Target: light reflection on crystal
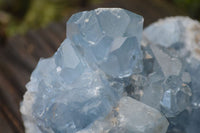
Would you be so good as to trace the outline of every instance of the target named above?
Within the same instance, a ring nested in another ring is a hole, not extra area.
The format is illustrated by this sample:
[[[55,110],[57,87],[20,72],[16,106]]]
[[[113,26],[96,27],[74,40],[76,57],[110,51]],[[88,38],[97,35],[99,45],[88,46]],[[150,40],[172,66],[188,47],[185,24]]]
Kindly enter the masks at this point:
[[[199,48],[200,40],[196,39],[200,34],[200,24],[186,17],[175,17],[165,19],[152,24],[144,30],[144,36],[142,40],[142,32],[143,18],[140,16],[129,11],[118,8],[102,8],[94,10],[81,12],[73,15],[67,23],[67,38],[63,42],[53,57],[45,59],[41,59],[31,76],[31,80],[26,86],[28,90],[24,96],[24,100],[21,107],[21,111],[24,117],[25,125],[27,133],[62,133],[66,132],[75,133],[99,133],[103,132],[116,133],[124,133],[128,132],[133,133],[165,133],[167,129],[167,133],[198,133],[200,121],[200,84],[199,80],[200,72],[200,54],[196,52]],[[168,129],[168,121],[170,125]]]

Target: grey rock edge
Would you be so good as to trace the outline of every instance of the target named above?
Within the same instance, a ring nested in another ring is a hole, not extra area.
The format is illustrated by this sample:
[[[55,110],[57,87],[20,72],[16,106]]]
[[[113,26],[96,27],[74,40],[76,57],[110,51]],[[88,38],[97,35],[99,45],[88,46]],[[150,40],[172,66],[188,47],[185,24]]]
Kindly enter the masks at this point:
[[[49,58],[40,60],[36,68],[32,73],[30,82],[26,85],[27,91],[24,96],[24,100],[21,105],[20,111],[22,112],[25,127],[27,133],[75,133],[142,133],[164,133],[167,131],[177,133],[181,132],[186,133],[197,133],[199,128],[198,124],[200,119],[199,110],[200,102],[199,98],[200,94],[198,81],[200,74],[199,60],[200,60],[198,51],[199,45],[198,37],[200,32],[199,23],[188,18],[182,17],[167,18],[151,25],[144,30],[144,36],[142,40],[143,17],[123,9],[117,8],[100,8],[95,10],[82,12],[76,14],[71,17],[67,23],[67,37],[53,56]],[[180,120],[188,118],[189,124]],[[168,122],[169,120],[170,125],[168,129]]]

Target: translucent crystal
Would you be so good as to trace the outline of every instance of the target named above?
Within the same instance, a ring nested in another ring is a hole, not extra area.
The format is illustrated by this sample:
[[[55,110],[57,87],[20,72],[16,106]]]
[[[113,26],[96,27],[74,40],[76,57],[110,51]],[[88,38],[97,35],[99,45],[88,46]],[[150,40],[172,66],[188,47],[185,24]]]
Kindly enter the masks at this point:
[[[174,116],[178,114],[184,110],[188,107],[190,107],[187,105],[190,105],[190,99],[192,95],[191,89],[190,88],[187,84],[183,83],[180,79],[180,77],[174,76],[169,76],[164,83],[165,90],[166,90],[161,101],[161,105],[163,109],[163,112],[165,112],[165,115],[169,117]]]
[[[163,81],[164,78],[160,76],[156,73],[152,73],[148,76],[146,86],[143,86],[143,92],[141,96],[140,101],[141,101],[146,104],[156,109],[161,110],[160,107],[160,102],[162,99],[162,97],[164,93],[164,89],[162,85]]]
[[[124,128],[129,132],[154,133],[165,133],[168,126],[168,122],[167,122],[166,118],[161,115],[160,112],[150,107],[135,100],[128,97],[127,97],[120,99],[119,108],[119,112],[120,126]]]
[[[29,133],[74,133],[86,129],[95,122],[106,117],[116,105],[122,95],[124,85],[128,80],[123,78],[142,71],[142,52],[140,47],[140,43],[142,32],[143,19],[141,16],[122,9],[115,8],[111,9],[98,9],[91,11],[77,13],[70,18],[67,24],[67,34],[68,38],[66,38],[53,56],[46,59],[41,59],[32,74],[30,82],[26,86],[28,91],[24,94],[24,100],[21,106],[21,110],[25,124],[26,132]]]
[[[144,104],[129,97],[122,97],[118,104],[118,108],[117,106],[105,119],[97,121],[87,129],[83,130],[77,133],[88,133],[92,132],[97,133],[103,132],[116,133],[165,133],[169,124],[166,118],[158,111]]]
[[[60,73],[60,75],[65,81],[70,83],[72,82],[83,73],[84,69],[88,69],[85,67],[87,67],[85,63],[83,63],[79,54],[73,47],[72,42],[68,39],[66,39],[61,45],[58,50],[59,51],[55,53],[55,64],[57,65],[56,67],[56,71]]]
[[[25,98],[23,105],[29,104],[27,102],[32,102],[31,110],[27,110],[25,106],[22,106],[21,110],[24,115],[27,115],[28,121],[36,121],[34,126],[38,128],[39,131],[44,132],[75,132],[86,127],[91,123],[100,117],[107,115],[118,100],[120,93],[118,93],[116,88],[112,88],[110,84],[104,74],[98,71],[94,71],[89,68],[81,58],[74,48],[73,48],[71,40],[66,39],[58,50],[53,57],[46,59],[41,60],[38,64],[31,77],[31,81],[26,85],[29,91],[25,93]],[[29,101],[30,97],[34,97],[33,101]],[[121,86],[117,87],[122,90]]]
[[[95,10],[82,12],[72,15],[67,24],[67,37],[53,56],[46,59],[41,59],[32,74],[30,82],[26,85],[27,89],[20,109],[23,115],[26,133],[133,133],[198,133],[200,120],[200,84],[199,80],[200,76],[200,24],[186,17],[178,17],[168,18],[154,23],[145,29],[143,39],[142,34],[143,17],[123,9],[117,8],[100,8]]]
[[[171,75],[179,75],[182,67],[182,64],[179,59],[170,57],[170,56],[165,53],[160,49],[157,47],[153,45],[151,45],[151,48],[153,52],[154,56],[156,59],[156,60],[161,68],[163,73],[164,73],[165,77],[167,77]]]
[[[157,64],[160,64],[162,72],[163,71],[166,77],[167,76],[161,86],[165,89],[160,103],[162,112],[168,117],[170,123],[169,132],[176,133],[182,132],[187,133],[195,133],[199,132],[199,126],[198,126],[200,118],[198,114],[200,107],[200,91],[199,87],[200,65],[199,61],[200,61],[199,47],[200,41],[199,34],[200,36],[200,23],[187,17],[171,17],[159,21],[152,24],[144,30],[145,41],[146,46],[148,44],[156,46],[160,48],[165,54],[170,55],[171,60],[159,59],[164,62]],[[171,62],[174,57],[176,61],[173,63]],[[170,67],[170,71],[166,70]],[[162,56],[162,53],[158,55]],[[157,56],[161,59],[162,57]],[[181,66],[180,63],[177,62],[181,62]]]
[[[173,50],[180,59],[183,60],[184,64],[184,68],[183,68],[186,72],[190,72],[186,74],[188,75],[189,74],[190,75],[185,78],[189,78],[187,82],[191,82],[191,86],[193,94],[193,103],[197,103],[197,106],[200,102],[200,100],[198,97],[200,96],[199,85],[200,85],[198,81],[197,80],[199,77],[200,67],[199,59],[200,61],[200,55],[198,51],[199,51],[200,47],[199,48],[200,41],[199,37],[200,33],[200,26],[199,22],[189,19],[191,18],[183,17],[175,17],[173,18],[169,18],[165,19],[153,24],[147,28],[145,29],[144,33],[146,38],[151,42],[155,44],[163,46],[167,43],[165,40],[166,39],[173,41],[172,43],[167,46],[169,50],[167,51]],[[178,32],[174,33],[180,37],[173,38],[174,36],[175,35],[170,32],[175,29],[166,28],[166,25],[170,25],[173,27],[177,27],[176,29],[181,29],[179,30],[175,30]],[[162,36],[158,38],[152,37],[158,35]],[[185,81],[184,77],[187,75],[183,75],[183,81],[184,79]],[[168,37],[163,35],[168,34]],[[150,32],[152,32],[155,34],[150,34]],[[164,34],[160,34],[161,31]],[[174,39],[170,39],[168,38],[172,38]]]
[[[190,74],[184,71],[183,66],[182,60],[179,58],[171,51],[166,48],[162,46],[156,45],[147,41],[146,42],[146,46],[143,46],[144,58],[144,64],[149,64],[149,66],[145,66],[144,69],[143,73],[141,73],[142,77],[146,77],[146,83],[142,83],[139,92],[141,92],[140,98],[136,98],[138,99],[144,103],[163,112],[164,113],[166,117],[173,117],[185,110],[190,106],[190,101],[192,94],[189,84],[191,80],[190,79]],[[135,80],[134,78],[134,83],[132,83],[134,88],[134,93],[130,96],[135,97],[134,95],[138,93],[136,89],[138,85],[141,81],[137,79]]]
[[[133,73],[138,73],[142,71],[142,55],[140,45],[143,23],[143,18],[140,16],[129,11],[117,8],[110,9],[108,8],[100,8],[93,11],[87,11],[75,14],[71,17],[67,23],[67,37],[74,42],[74,44],[80,52],[85,57],[89,64],[93,68],[98,67],[109,75],[115,77],[125,77],[129,76]]]

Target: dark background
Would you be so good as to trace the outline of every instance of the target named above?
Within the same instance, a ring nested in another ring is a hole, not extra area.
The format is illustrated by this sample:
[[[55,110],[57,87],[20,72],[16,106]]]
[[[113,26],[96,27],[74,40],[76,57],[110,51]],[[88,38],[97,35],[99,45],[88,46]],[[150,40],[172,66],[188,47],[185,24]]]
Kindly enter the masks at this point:
[[[40,57],[48,57],[52,55],[66,36],[65,34],[66,30],[65,23],[72,14],[84,10],[88,10],[100,7],[119,7],[127,9],[143,16],[144,16],[144,26],[146,26],[160,18],[179,15],[184,16],[189,16],[196,20],[200,20],[200,0],[0,0],[0,133],[24,133],[24,128],[19,109],[19,105],[26,90],[24,85],[28,82],[31,73],[35,67]]]
[[[44,27],[48,24],[53,21],[57,21],[61,20],[72,13],[86,8],[86,9],[96,7],[103,5],[109,7],[113,6],[116,7],[122,7],[128,9],[145,16],[148,24],[149,19],[153,19],[160,16],[157,14],[170,15],[175,15],[185,13],[185,15],[188,15],[193,18],[200,20],[200,0],[0,0],[0,28],[1,32],[5,32],[5,36],[11,36],[16,34],[23,33],[30,29]],[[159,8],[157,9],[151,9],[153,8]],[[154,12],[158,11],[159,13]]]

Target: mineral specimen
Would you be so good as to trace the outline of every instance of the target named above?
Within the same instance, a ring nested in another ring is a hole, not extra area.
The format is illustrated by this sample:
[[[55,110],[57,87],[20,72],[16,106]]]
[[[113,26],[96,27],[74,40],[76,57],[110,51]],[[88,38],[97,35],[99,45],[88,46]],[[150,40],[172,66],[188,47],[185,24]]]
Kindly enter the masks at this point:
[[[115,8],[117,9],[97,9],[93,11],[83,12],[73,15],[69,20],[67,24],[67,34],[68,38],[65,39],[55,54],[51,57],[47,59],[41,59],[31,76],[31,80],[26,86],[28,91],[26,93],[21,107],[21,111],[24,117],[26,132],[34,133],[37,132],[49,132],[62,133],[69,132],[71,133],[83,130],[88,127],[95,121],[106,116],[116,105],[122,95],[124,84],[122,81],[122,77],[127,77],[134,73],[138,73],[142,71],[142,52],[140,46],[140,42],[142,33],[143,17],[125,10]],[[117,84],[117,80],[121,80]]]
[[[143,17],[126,10],[118,8],[100,8],[95,10],[82,12],[72,15],[67,24],[67,37],[52,57],[45,59],[41,59],[31,76],[30,82],[26,85],[27,91],[24,96],[24,100],[21,105],[21,111],[23,116],[25,127],[27,133],[129,133],[198,133],[200,129],[200,84],[199,80],[200,76],[200,24],[196,21],[190,19],[186,17],[174,17],[165,19],[152,24],[144,30],[143,40],[142,37]]]

